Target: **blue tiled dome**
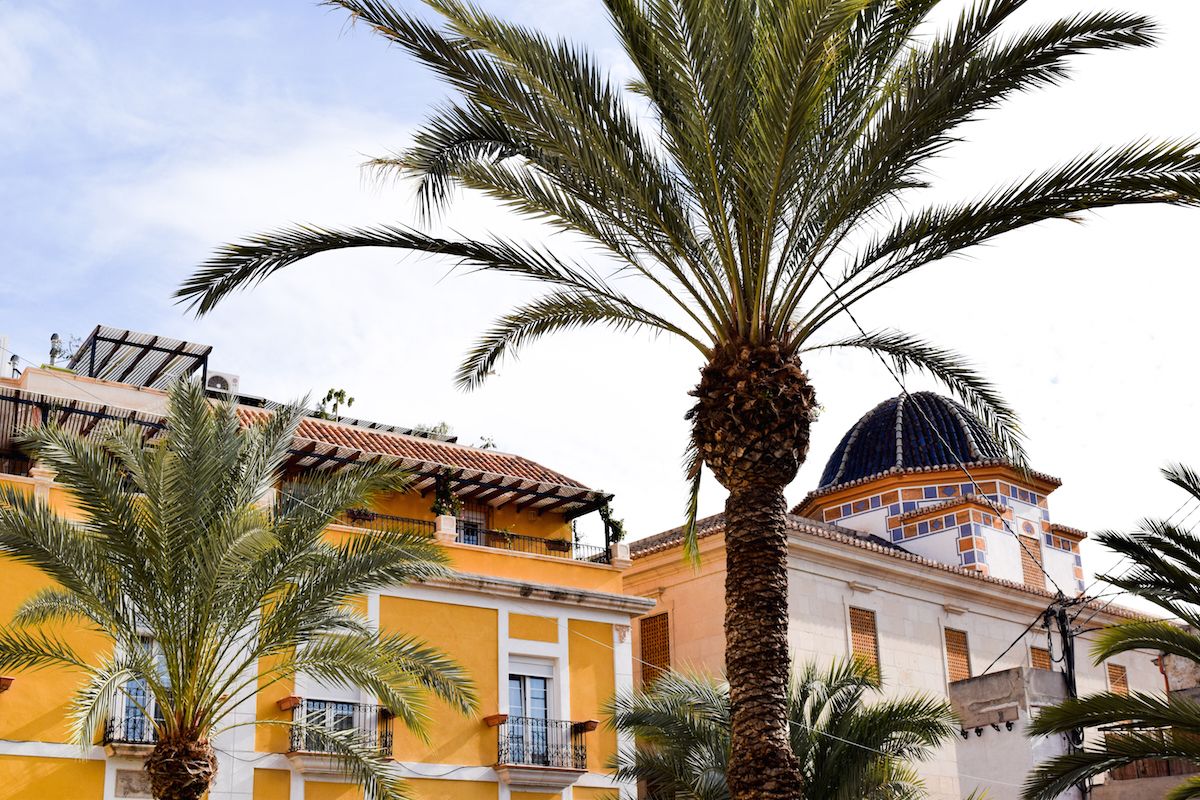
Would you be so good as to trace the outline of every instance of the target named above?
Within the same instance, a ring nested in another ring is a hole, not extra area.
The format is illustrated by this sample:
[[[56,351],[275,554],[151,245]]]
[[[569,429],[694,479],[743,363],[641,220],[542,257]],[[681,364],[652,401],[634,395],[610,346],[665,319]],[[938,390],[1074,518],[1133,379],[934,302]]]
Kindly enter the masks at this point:
[[[827,463],[820,482],[820,488],[843,484],[896,469],[950,466],[1004,458],[1003,450],[979,419],[958,402],[932,392],[915,392],[886,400],[864,415],[844,436]]]

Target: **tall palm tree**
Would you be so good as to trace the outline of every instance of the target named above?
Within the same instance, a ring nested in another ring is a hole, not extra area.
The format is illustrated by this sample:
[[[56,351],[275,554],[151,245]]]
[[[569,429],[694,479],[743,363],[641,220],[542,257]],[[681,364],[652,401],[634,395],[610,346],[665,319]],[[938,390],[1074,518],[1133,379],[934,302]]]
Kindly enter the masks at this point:
[[[872,666],[853,661],[837,663],[824,670],[809,662],[790,681],[787,696],[791,744],[805,784],[797,800],[908,800],[923,797],[922,785],[910,766],[956,735],[955,717],[947,702],[917,695],[868,703],[867,698],[882,689],[877,670]],[[636,738],[636,743],[621,750],[615,763],[617,774],[621,779],[646,782],[649,800],[727,800],[731,796],[726,777],[730,753],[730,701],[727,683],[700,676],[665,673],[646,690],[617,696],[609,709],[613,727]]]
[[[302,409],[285,407],[264,421],[243,427],[233,404],[211,404],[198,384],[182,383],[172,388],[165,430],[159,441],[145,447],[146,430],[137,426],[116,427],[94,441],[52,426],[28,431],[30,453],[72,493],[81,521],[60,517],[46,503],[10,487],[0,487],[0,555],[38,568],[56,583],[23,602],[10,625],[0,627],[0,671],[71,667],[86,676],[71,705],[72,734],[79,746],[88,748],[119,702],[153,726],[155,743],[145,763],[154,796],[163,800],[196,800],[209,788],[217,766],[212,737],[238,724],[290,724],[281,722],[233,723],[232,713],[261,690],[302,672],[327,684],[365,689],[401,722],[421,733],[425,728],[425,697],[431,693],[463,711],[475,708],[471,685],[463,670],[444,655],[410,636],[376,631],[352,601],[368,592],[445,572],[443,553],[428,536],[405,532],[364,532],[337,542],[326,539],[325,526],[347,508],[360,505],[378,492],[403,486],[404,475],[387,466],[365,466],[310,480],[302,501],[285,499],[274,507],[261,501],[280,480]],[[401,788],[382,755],[355,731],[335,731],[305,722],[303,733],[340,758],[373,798],[399,798]],[[108,653],[85,655],[71,645],[70,632],[83,626],[112,641]]]
[[[1061,755],[1041,764],[1029,777],[1023,796],[1028,800],[1051,800],[1073,786],[1114,769],[1146,759],[1175,759],[1191,762],[1200,772],[1200,702],[1181,694],[1154,695],[1137,693],[1127,696],[1108,691],[1068,701],[1043,710],[1030,725],[1029,733],[1035,737],[1101,727],[1105,736],[1078,752]],[[1104,532],[1097,537],[1101,543],[1128,559],[1132,565],[1120,576],[1104,575],[1101,579],[1150,602],[1169,614],[1172,620],[1136,621],[1101,630],[1091,652],[1096,663],[1122,653],[1146,649],[1200,663],[1200,536],[1168,520],[1149,519],[1134,533]],[[1200,503],[1200,475],[1188,467],[1176,465],[1162,471],[1168,480],[1188,493],[1188,502]],[[1200,776],[1189,778],[1165,795],[1165,800],[1183,800],[1200,797]]]
[[[587,325],[670,334],[694,346],[702,365],[691,418],[689,529],[702,467],[727,489],[726,670],[733,700],[732,794],[738,798],[794,798],[799,780],[786,729],[787,639],[785,490],[806,456],[816,397],[801,362],[806,353],[835,346],[858,348],[934,374],[980,415],[1019,461],[1021,453],[1015,414],[961,358],[910,335],[886,330],[830,340],[820,335],[832,319],[914,270],[1028,225],[1121,204],[1194,204],[1200,196],[1200,146],[1195,142],[1141,142],[1092,152],[961,202],[910,209],[908,193],[930,185],[930,163],[962,137],[962,127],[1016,93],[1060,83],[1074,57],[1085,52],[1152,45],[1154,23],[1133,13],[1082,13],[1007,36],[1001,29],[1028,0],[977,0],[941,31],[928,21],[939,0],[603,0],[634,76],[625,86],[612,80],[587,48],[506,22],[462,0],[424,0],[441,19],[437,25],[378,0],[330,0],[432,69],[454,89],[458,98],[434,112],[406,150],[370,162],[382,174],[414,179],[423,220],[443,211],[459,186],[589,245],[589,261],[499,235],[472,240],[439,238],[402,225],[337,230],[307,225],[281,229],[222,246],[177,292],[201,314],[227,296],[313,254],[346,248],[383,247],[448,256],[472,268],[513,274],[547,285],[545,294],[496,320],[458,368],[461,387],[479,386],[500,358],[544,335]]]

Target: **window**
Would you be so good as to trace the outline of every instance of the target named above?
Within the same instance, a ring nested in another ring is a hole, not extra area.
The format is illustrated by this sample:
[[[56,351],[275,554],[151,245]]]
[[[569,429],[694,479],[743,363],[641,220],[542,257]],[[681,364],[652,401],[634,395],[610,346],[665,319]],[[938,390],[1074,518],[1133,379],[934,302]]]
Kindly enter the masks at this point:
[[[971,672],[967,632],[946,628],[944,632],[945,640],[948,678],[949,682],[964,680],[971,677]]]
[[[509,714],[507,727],[509,756],[514,763],[549,765],[548,729],[549,715],[549,693],[550,679],[546,676],[511,673],[509,677]]]
[[[1045,590],[1045,576],[1042,568],[1043,562],[1039,540],[1033,537],[1019,535],[1018,540],[1020,544],[1023,582],[1028,586]]]
[[[354,728],[354,704],[350,702],[317,700],[305,700],[305,727],[314,726],[329,731],[346,731]],[[305,737],[304,749],[309,752],[328,752],[331,746],[324,736],[307,731]]]
[[[649,685],[670,669],[671,663],[669,636],[669,613],[661,613],[639,620],[641,673],[643,686]]]
[[[853,607],[849,609],[852,654],[874,668],[877,673],[879,669],[879,652],[876,623],[876,614],[872,611]]]
[[[149,743],[155,741],[155,722],[162,723],[164,719],[163,714],[150,691],[148,682],[143,678],[136,678],[126,682],[120,720],[115,725],[111,735],[114,740],[137,743]],[[159,679],[163,685],[169,685],[166,667],[165,655],[152,637],[143,635],[139,640],[143,650],[153,658],[157,667]]]
[[[1045,648],[1034,646],[1030,648],[1030,656],[1031,666],[1036,669],[1051,670],[1053,669],[1050,651]]]
[[[467,544],[483,545],[484,533],[490,526],[490,506],[473,503],[465,503],[462,508],[457,519],[457,526],[460,542]]]
[[[1124,696],[1129,696],[1130,693],[1128,684],[1127,671],[1124,666],[1110,663],[1107,667],[1109,690],[1113,693]]]

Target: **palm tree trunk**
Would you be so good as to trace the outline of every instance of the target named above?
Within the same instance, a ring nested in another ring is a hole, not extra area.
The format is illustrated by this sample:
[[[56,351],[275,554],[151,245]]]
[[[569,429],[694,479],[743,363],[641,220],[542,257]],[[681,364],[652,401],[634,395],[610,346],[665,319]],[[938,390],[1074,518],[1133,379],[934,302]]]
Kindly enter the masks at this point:
[[[782,487],[750,482],[732,489],[725,505],[726,585],[726,670],[730,688],[733,748],[727,778],[732,797],[736,800],[795,800],[802,796],[797,764],[790,747],[786,694],[789,673],[787,564],[786,509]]]
[[[731,757],[727,778],[733,800],[795,800],[803,796],[800,775],[789,741],[786,692],[790,670],[787,639],[788,622],[786,508],[782,490],[792,481],[807,452],[815,395],[797,359],[774,342],[762,345],[732,344],[714,354],[693,394],[698,399],[691,412],[694,441],[704,462],[730,494],[726,503],[726,671],[730,686],[732,720]]]
[[[170,739],[159,739],[145,762],[144,767],[150,777],[152,795],[157,800],[199,800],[208,790],[217,770],[217,762],[214,749],[209,742],[186,738]]]

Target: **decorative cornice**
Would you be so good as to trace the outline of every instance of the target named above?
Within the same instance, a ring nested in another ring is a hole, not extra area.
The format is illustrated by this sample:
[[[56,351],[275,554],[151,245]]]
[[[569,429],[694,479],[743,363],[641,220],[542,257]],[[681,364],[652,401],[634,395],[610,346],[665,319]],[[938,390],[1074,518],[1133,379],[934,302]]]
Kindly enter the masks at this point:
[[[903,513],[897,516],[896,520],[903,522],[921,518],[927,515],[932,515],[965,505],[976,505],[981,506],[996,514],[1002,515],[1009,509],[990,500],[985,496],[974,494],[967,494],[961,496]]]
[[[469,573],[455,573],[447,577],[429,578],[418,582],[422,585],[460,591],[467,590],[493,596],[553,602],[585,606],[589,608],[614,611],[635,616],[643,614],[654,607],[655,601],[648,598],[547,584]]]
[[[984,459],[963,464],[952,464],[912,467],[893,467],[885,471],[861,478],[812,490],[800,503],[794,507],[792,513],[797,513],[816,500],[850,488],[865,486],[874,482],[891,477],[952,471],[962,472],[962,468],[973,469],[982,469],[999,467],[1009,469],[1021,477],[1046,484],[1055,489],[1063,484],[1060,478],[1033,470],[1024,470],[1007,459]],[[964,474],[960,482],[970,482]]]

